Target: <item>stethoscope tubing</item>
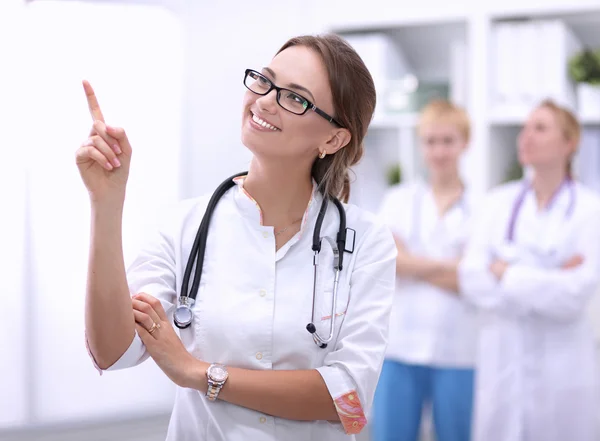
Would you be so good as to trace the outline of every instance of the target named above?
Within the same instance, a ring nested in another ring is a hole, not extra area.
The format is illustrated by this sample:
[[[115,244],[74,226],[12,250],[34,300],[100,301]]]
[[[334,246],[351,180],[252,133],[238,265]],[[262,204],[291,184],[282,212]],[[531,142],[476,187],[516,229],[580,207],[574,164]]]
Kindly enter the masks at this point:
[[[343,267],[343,256],[346,249],[347,230],[345,209],[340,201],[336,198],[323,195],[323,199],[314,228],[312,249],[314,253],[313,262],[314,273],[311,322],[306,326],[314,341],[319,347],[326,348],[328,343],[333,339],[334,334],[340,273]],[[221,183],[211,197],[202,220],[195,237],[187,264],[184,272],[178,304],[174,314],[174,323],[178,328],[183,329],[189,327],[193,320],[193,308],[200,284],[210,221],[213,213],[221,197],[231,188],[235,185],[234,178],[247,175],[246,171],[234,175]],[[315,324],[315,311],[319,257],[323,239],[332,247],[334,258],[333,266],[335,274],[334,280],[331,317],[328,337],[323,337],[317,332]],[[329,200],[333,201],[339,213],[339,228],[335,241],[328,237],[320,237],[322,224],[326,214]],[[188,286],[193,270],[194,274],[191,288]]]

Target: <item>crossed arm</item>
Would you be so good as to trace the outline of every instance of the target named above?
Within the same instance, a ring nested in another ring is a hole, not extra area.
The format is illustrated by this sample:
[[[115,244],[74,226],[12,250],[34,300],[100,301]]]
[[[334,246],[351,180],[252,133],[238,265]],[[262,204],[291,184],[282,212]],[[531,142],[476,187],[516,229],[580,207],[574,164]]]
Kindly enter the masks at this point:
[[[457,295],[459,294],[457,274],[458,259],[454,260],[449,259],[447,260],[433,259],[416,255],[409,252],[402,241],[396,237],[395,239],[398,250],[398,254],[396,262],[396,269],[397,275],[404,277],[417,279],[421,281],[426,282]]]
[[[600,210],[592,210],[580,218],[572,231],[571,243],[573,254],[555,268],[542,268],[518,262],[510,263],[494,257],[491,233],[495,214],[494,210],[487,209],[482,212],[474,230],[459,270],[459,275],[461,291],[466,299],[481,308],[519,316],[533,315],[556,321],[567,321],[577,319],[583,314],[588,301],[597,289],[600,271],[600,232],[597,226],[597,220],[600,216]]]

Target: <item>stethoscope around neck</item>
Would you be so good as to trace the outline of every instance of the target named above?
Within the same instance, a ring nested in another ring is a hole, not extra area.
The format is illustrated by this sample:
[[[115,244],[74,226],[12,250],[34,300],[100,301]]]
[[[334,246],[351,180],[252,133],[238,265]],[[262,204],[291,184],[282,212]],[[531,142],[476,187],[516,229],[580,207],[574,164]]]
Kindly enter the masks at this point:
[[[516,224],[519,214],[527,194],[531,188],[531,182],[528,180],[524,180],[522,188],[513,205],[506,233],[506,242],[511,244],[514,243]],[[548,202],[547,209],[551,209],[563,188],[568,186],[569,196],[569,203],[565,212],[565,218],[569,218],[573,213],[575,206],[576,198],[574,184],[572,178],[567,177],[556,190]]]
[[[323,199],[315,225],[312,244],[314,273],[313,282],[313,293],[311,322],[305,327],[312,336],[315,343],[321,348],[326,348],[328,343],[333,339],[335,327],[336,309],[338,290],[340,274],[342,270],[344,252],[354,252],[355,231],[346,227],[346,217],[343,205],[337,198],[323,195]],[[190,326],[194,318],[193,308],[200,284],[210,221],[219,200],[227,191],[235,185],[234,178],[247,175],[247,171],[232,176],[220,184],[211,197],[196,235],[184,273],[181,289],[181,293],[174,314],[174,323],[179,329],[184,329]],[[315,311],[319,257],[323,240],[331,246],[333,254],[334,284],[333,288],[330,326],[328,337],[323,337],[318,333],[315,324]],[[329,237],[321,238],[320,234],[323,221],[327,211],[329,200],[333,201],[339,213],[339,226],[336,241]],[[351,249],[347,250],[347,231],[352,233]],[[188,286],[193,269],[194,273],[191,290]]]

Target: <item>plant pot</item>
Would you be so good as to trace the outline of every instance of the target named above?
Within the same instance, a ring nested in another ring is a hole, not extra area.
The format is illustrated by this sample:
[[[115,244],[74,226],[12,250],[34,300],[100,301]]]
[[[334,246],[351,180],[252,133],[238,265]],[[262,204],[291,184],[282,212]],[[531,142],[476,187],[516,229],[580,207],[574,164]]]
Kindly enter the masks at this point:
[[[586,83],[579,83],[577,86],[577,90],[578,112],[581,119],[600,119],[600,85],[594,85]]]

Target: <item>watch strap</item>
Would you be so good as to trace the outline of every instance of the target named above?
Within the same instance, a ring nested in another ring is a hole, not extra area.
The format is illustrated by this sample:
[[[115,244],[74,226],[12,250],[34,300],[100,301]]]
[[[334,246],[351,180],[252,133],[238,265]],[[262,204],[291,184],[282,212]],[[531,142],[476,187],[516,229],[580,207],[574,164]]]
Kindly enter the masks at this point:
[[[211,401],[215,401],[217,398],[222,388],[223,384],[219,384],[209,380],[208,382],[208,386],[206,394],[206,397]]]

